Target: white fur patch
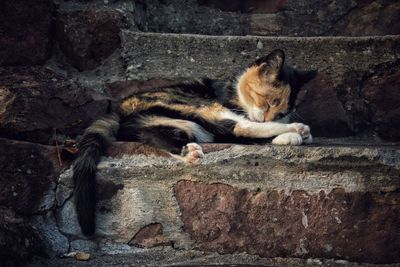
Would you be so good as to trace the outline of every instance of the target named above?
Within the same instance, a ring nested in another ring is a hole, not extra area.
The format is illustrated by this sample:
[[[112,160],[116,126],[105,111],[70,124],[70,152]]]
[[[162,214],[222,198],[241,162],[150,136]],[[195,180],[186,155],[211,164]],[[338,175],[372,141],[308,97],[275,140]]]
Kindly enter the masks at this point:
[[[279,135],[272,140],[272,144],[277,145],[301,145],[303,142],[303,140],[300,134],[296,133],[285,133]]]
[[[220,115],[221,119],[225,119],[232,120],[238,122],[243,121],[247,121],[247,119],[243,116],[242,116],[230,111],[224,111],[220,113]]]
[[[189,121],[190,126],[188,126],[192,129],[192,133],[194,137],[195,137],[197,142],[202,143],[209,143],[214,141],[214,138],[212,134],[207,131],[202,127],[196,123],[192,122]]]
[[[273,122],[269,122],[261,123],[249,121],[241,121],[237,123],[234,129],[235,136],[249,137],[254,138],[267,138],[279,135],[283,133],[290,132],[286,124],[284,124]]]
[[[250,110],[249,115],[248,113],[250,121],[260,122],[264,122],[265,118],[264,115],[264,111],[256,107],[252,107]]]
[[[175,127],[184,131],[191,137],[195,137],[197,142],[202,143],[213,142],[214,138],[212,134],[207,131],[200,125],[194,122],[185,120],[177,119],[172,119],[167,117],[157,116],[146,116],[148,117],[143,117],[142,121],[145,126],[153,126],[164,125],[168,126]]]

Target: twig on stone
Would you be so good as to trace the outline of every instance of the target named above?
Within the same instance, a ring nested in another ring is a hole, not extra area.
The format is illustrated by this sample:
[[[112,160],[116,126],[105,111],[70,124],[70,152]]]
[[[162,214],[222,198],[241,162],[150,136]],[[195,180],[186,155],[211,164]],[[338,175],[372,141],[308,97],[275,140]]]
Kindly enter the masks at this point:
[[[63,163],[62,164],[61,154],[57,139],[57,135],[56,128],[54,128],[54,137],[56,146],[57,156],[59,163],[60,167],[62,167]]]

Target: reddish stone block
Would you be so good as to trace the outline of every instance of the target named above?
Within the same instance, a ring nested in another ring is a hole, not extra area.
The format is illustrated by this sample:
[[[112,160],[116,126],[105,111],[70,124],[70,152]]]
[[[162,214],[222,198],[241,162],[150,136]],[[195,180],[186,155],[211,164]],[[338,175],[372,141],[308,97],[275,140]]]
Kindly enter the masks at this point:
[[[400,193],[346,192],[342,189],[336,189],[328,193],[322,191],[318,194],[311,195],[304,191],[295,191],[289,194],[282,191],[252,191],[237,188],[221,183],[211,184],[183,180],[174,185],[174,190],[181,211],[184,228],[195,242],[197,249],[222,253],[234,253],[245,252],[266,257],[293,257],[334,258],[360,262],[383,263],[400,262]]]

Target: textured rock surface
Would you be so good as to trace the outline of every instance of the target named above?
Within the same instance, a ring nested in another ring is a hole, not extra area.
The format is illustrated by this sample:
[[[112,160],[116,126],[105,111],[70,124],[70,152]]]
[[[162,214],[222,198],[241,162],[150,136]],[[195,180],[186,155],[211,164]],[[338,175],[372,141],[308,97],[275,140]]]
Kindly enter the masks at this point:
[[[145,248],[149,248],[159,246],[165,246],[172,245],[172,243],[167,240],[163,235],[163,228],[162,224],[157,223],[153,223],[146,226],[139,230],[139,231],[128,244],[134,246]]]
[[[106,158],[100,163],[98,177],[100,199],[97,212],[97,234],[99,238],[144,246],[162,245],[167,246],[172,244],[176,248],[192,248],[223,253],[245,252],[266,257],[277,257],[332,258],[363,262],[390,263],[399,261],[398,231],[400,206],[399,193],[399,151],[392,148],[308,147],[281,147],[271,146],[205,145],[206,156],[198,166],[187,166],[169,157],[160,155],[143,145],[131,143],[116,143],[108,153],[113,156]],[[71,199],[64,197],[56,211],[59,229],[74,239],[82,239]],[[65,193],[71,190],[71,173],[69,169],[61,177],[57,190]]]
[[[54,11],[54,7],[51,0],[5,0],[1,2],[0,13],[0,65],[27,65],[42,64],[50,56],[52,39],[51,35],[52,19]]]
[[[399,261],[399,219],[400,197],[398,193],[347,192],[343,189],[335,189],[328,193],[321,191],[316,195],[309,194],[305,191],[294,191],[290,194],[280,191],[251,191],[232,187],[226,184],[211,184],[188,181],[180,181],[175,186],[175,190],[181,211],[185,228],[196,242],[195,246],[202,250],[215,251],[222,253],[246,252],[266,257],[302,257],[343,258],[352,261],[390,263]]]
[[[341,267],[345,266],[354,267],[380,267],[384,266],[389,267],[395,267],[395,264],[389,265],[362,264],[362,265],[343,260],[321,259],[279,258],[270,259],[249,255],[243,253],[239,254],[233,254],[221,255],[217,253],[204,252],[192,250],[178,250],[171,248],[155,248],[151,249],[144,249],[124,254],[112,255],[96,254],[92,254],[92,258],[88,263],[81,262],[77,263],[75,259],[54,259],[47,261],[38,261],[28,266],[77,266],[78,264],[82,266],[134,266],[149,266],[153,267],[165,266],[163,267],[182,266],[210,267],[214,266],[227,267],[267,267],[271,266],[288,267],[318,266]]]
[[[345,108],[338,98],[334,83],[327,73],[322,73],[312,80],[302,89],[307,92],[301,99],[296,114],[298,114],[296,119],[301,120],[306,120],[310,127],[311,127],[313,136],[321,136],[330,137],[347,136],[352,134],[351,124],[347,116]]]
[[[0,206],[11,208],[15,211],[21,214],[31,215],[37,213],[42,213],[47,211],[54,207],[55,203],[55,189],[58,175],[61,169],[58,163],[56,149],[55,147],[46,146],[0,138]]]
[[[52,144],[54,140],[54,129],[56,129],[58,135],[74,137],[78,134],[81,134],[83,130],[93,119],[97,118],[106,112],[108,107],[108,100],[101,96],[96,95],[95,93],[67,80],[62,76],[49,69],[41,67],[23,67],[19,68],[6,68],[0,69],[0,136],[16,139],[30,141],[47,144]]]
[[[128,77],[145,79],[154,78],[205,77],[226,79],[234,77],[258,57],[264,56],[274,49],[280,48],[286,51],[288,62],[302,68],[315,68],[331,77],[336,82],[343,80],[345,71],[367,71],[375,65],[399,61],[400,38],[396,36],[355,38],[345,37],[340,38],[332,37],[298,38],[272,37],[258,37],[254,36],[240,37],[230,36],[226,37],[220,36],[186,35],[168,34],[138,33],[130,31],[122,31],[123,54],[127,67]]]
[[[0,261],[3,266],[17,266],[15,265],[23,266],[35,255],[45,256],[45,245],[29,224],[22,218],[15,214],[12,210],[0,207]]]
[[[336,23],[332,30],[328,32],[328,35],[360,36],[371,35],[393,35],[400,34],[400,3],[395,0],[380,0],[376,1],[359,1],[357,8],[351,10]]]
[[[53,212],[48,212],[48,213],[36,216],[30,220],[30,224],[35,231],[43,242],[43,248],[48,256],[59,256],[64,254],[68,252],[70,244],[68,238],[59,231],[57,223],[54,216]]]
[[[245,1],[235,0],[224,0],[220,1],[216,0],[197,0],[197,3],[202,6],[208,6],[213,8],[217,8],[223,11],[235,12],[250,13],[274,13],[285,8],[288,2],[287,0],[268,1],[256,0]]]
[[[120,40],[119,35],[120,27],[123,23],[123,16],[117,11],[92,11],[78,11],[67,13],[63,13],[58,15],[56,23],[56,27],[57,37],[60,47],[65,54],[70,63],[79,70],[92,69],[100,65],[102,61],[113,53],[120,45]]]
[[[393,140],[400,140],[400,107],[399,103],[400,99],[400,92],[399,88],[400,82],[400,64],[387,67],[383,66],[367,77],[363,82],[361,91],[370,108],[372,117],[372,122],[376,125],[378,133],[388,139]]]
[[[319,1],[315,0],[301,1],[290,0],[284,1],[280,0],[268,1],[257,0],[245,1],[181,0],[177,1],[140,1],[136,6],[136,12],[141,15],[138,19],[139,28],[144,31],[159,32],[189,33],[219,35],[257,35],[280,36],[309,36],[332,35],[345,35],[354,36],[400,34],[398,24],[400,19],[398,14],[399,6],[397,0],[355,1]]]

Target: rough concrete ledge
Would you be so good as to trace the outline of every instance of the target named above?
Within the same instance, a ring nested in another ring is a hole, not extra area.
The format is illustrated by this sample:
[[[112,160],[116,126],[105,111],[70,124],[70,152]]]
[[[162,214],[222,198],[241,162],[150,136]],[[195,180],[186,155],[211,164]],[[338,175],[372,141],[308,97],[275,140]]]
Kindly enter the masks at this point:
[[[373,264],[359,264],[343,260],[325,259],[310,259],[288,258],[262,258],[258,256],[249,255],[244,253],[236,254],[221,255],[217,253],[213,253],[190,250],[179,250],[167,247],[159,247],[150,249],[138,249],[129,253],[112,255],[106,254],[92,254],[91,260],[87,262],[77,262],[75,259],[67,258],[62,259],[56,258],[49,260],[38,259],[28,266],[32,267],[55,266],[65,267],[70,266],[102,266],[106,267],[111,266],[140,266],[157,267],[162,266],[166,267],[179,266],[183,267],[185,266],[208,267],[216,266],[223,267],[270,267],[274,266],[285,267],[299,267],[303,266],[312,267],[316,266],[333,267],[357,267],[361,266],[366,267],[395,267],[399,264],[381,264],[377,265]]]
[[[106,253],[117,253],[110,246],[119,246],[120,253],[127,253],[134,247],[170,246],[176,249],[193,249],[201,251],[217,252],[221,254],[244,253],[265,257],[320,258],[372,263],[391,263],[400,262],[400,232],[398,228],[400,215],[400,151],[393,147],[304,147],[254,146],[204,144],[206,155],[199,165],[187,166],[157,150],[136,143],[115,143],[100,164],[98,173],[99,197],[96,238],[87,240],[80,233],[73,206],[71,169],[61,175],[56,194],[55,224],[61,237],[67,236],[70,250],[102,251]],[[37,220],[35,227],[46,234],[46,222]],[[55,245],[54,238],[47,234]]]
[[[213,36],[182,34],[139,33],[127,30],[123,30],[121,34],[123,51],[122,55],[125,61],[128,78],[136,79],[190,77],[207,77],[224,79],[233,78],[241,71],[257,58],[265,55],[274,49],[279,48],[285,50],[287,54],[287,58],[290,63],[302,68],[314,68],[327,74],[335,80],[340,79],[346,71],[367,71],[373,66],[378,64],[398,61],[400,57],[400,36],[362,37],[272,37],[250,36]]]

